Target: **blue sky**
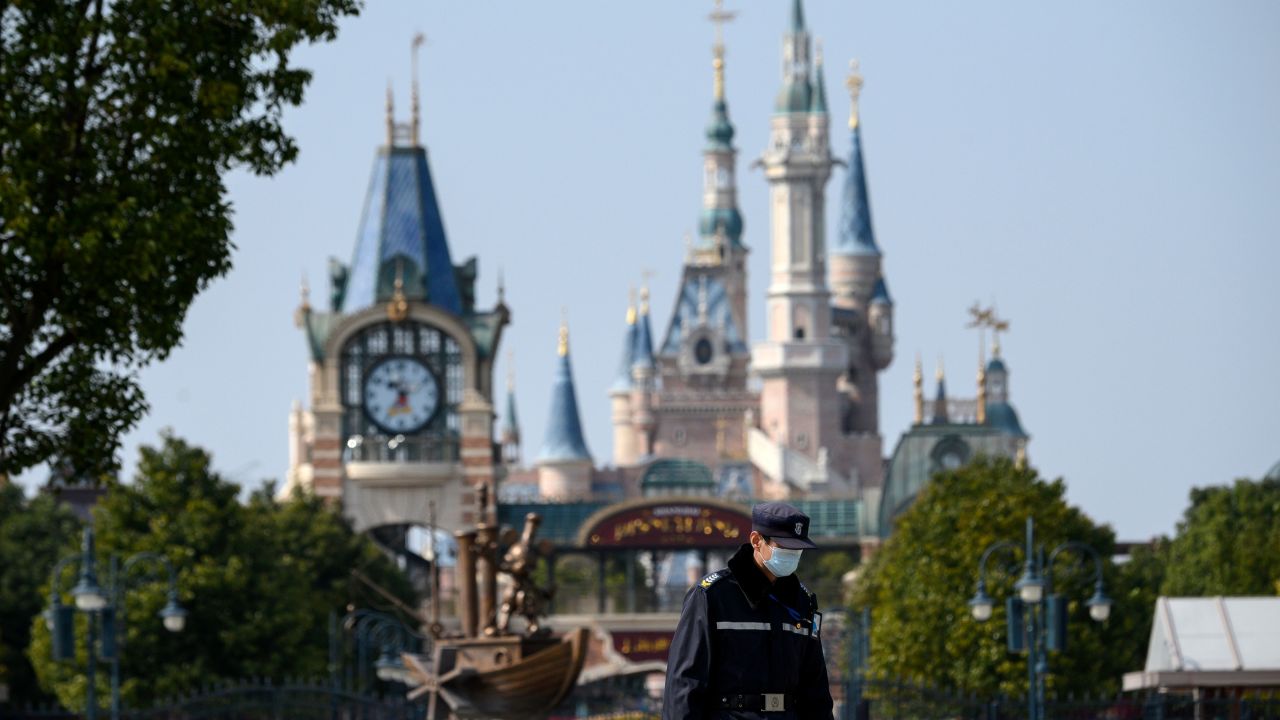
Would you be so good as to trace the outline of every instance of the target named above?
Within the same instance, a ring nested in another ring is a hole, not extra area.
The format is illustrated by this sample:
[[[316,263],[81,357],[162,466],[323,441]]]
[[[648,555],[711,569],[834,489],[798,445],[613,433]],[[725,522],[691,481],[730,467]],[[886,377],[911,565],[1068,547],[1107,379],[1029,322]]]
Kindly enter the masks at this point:
[[[861,60],[863,137],[875,229],[896,304],[897,360],[881,377],[881,422],[887,453],[910,422],[912,358],[922,353],[931,394],[933,363],[943,354],[952,393],[972,395],[977,339],[964,325],[969,304],[995,302],[1013,326],[1004,343],[1014,401],[1031,435],[1030,457],[1045,476],[1066,478],[1070,500],[1129,540],[1172,531],[1192,487],[1260,475],[1280,458],[1280,287],[1275,280],[1280,261],[1280,5],[1273,2],[1092,1],[1065,3],[805,1],[809,28],[824,41],[836,153],[847,154],[845,70],[849,57]],[[130,474],[138,444],[154,442],[163,427],[211,450],[224,473],[248,486],[286,473],[289,404],[306,395],[306,352],[292,320],[301,275],[309,276],[316,300],[327,298],[327,257],[350,258],[374,150],[384,139],[384,89],[393,82],[401,115],[407,113],[410,39],[419,29],[430,38],[422,53],[423,131],[455,260],[480,257],[479,303],[490,306],[502,267],[514,320],[503,345],[514,350],[526,458],[535,456],[545,423],[561,307],[568,308],[579,400],[590,447],[599,463],[611,457],[607,390],[621,347],[627,286],[651,269],[656,332],[664,327],[675,296],[685,233],[694,230],[700,205],[700,150],[711,97],[709,1],[408,2],[372,0],[362,16],[346,22],[336,43],[298,51],[296,60],[316,73],[305,104],[286,115],[301,148],[300,161],[273,178],[229,177],[235,212],[235,269],[200,297],[188,316],[184,346],[142,375],[153,413],[127,438],[124,459]],[[766,183],[748,164],[764,149],[790,2],[735,0],[739,18],[726,29],[728,104],[738,132],[740,199],[750,248],[751,338],[760,339],[768,261]],[[841,171],[829,184],[830,228],[836,228]]]

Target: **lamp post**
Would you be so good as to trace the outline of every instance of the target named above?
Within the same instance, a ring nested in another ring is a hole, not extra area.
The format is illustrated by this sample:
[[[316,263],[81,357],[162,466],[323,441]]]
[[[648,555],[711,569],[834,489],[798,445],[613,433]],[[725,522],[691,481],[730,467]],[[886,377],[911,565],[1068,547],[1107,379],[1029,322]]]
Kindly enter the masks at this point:
[[[1069,541],[1056,546],[1045,561],[1044,548],[1035,544],[1033,518],[1027,518],[1022,574],[1014,586],[1016,594],[1006,600],[1009,651],[1026,653],[1028,672],[1028,720],[1042,720],[1044,711],[1044,679],[1048,671],[1048,652],[1066,650],[1067,599],[1052,591],[1052,567],[1063,552],[1074,552],[1091,558],[1094,566],[1094,595],[1086,601],[1092,620],[1102,623],[1110,616],[1111,603],[1104,590],[1101,556],[1090,546],[1079,541]],[[989,546],[982,555],[979,564],[979,577],[975,594],[968,604],[974,619],[980,622],[990,620],[995,602],[987,592],[986,571],[988,561],[994,553],[1004,550],[1017,553],[1018,545],[1010,541],[1000,541]]]
[[[86,720],[96,720],[97,708],[96,672],[99,655],[111,662],[111,719],[118,720],[120,713],[120,655],[124,617],[124,604],[130,572],[142,562],[161,564],[167,572],[169,586],[167,604],[158,614],[166,631],[177,632],[183,631],[187,614],[178,601],[176,573],[168,559],[156,553],[146,552],[131,555],[121,566],[117,557],[111,557],[108,585],[104,588],[97,579],[93,527],[88,525],[83,532],[81,553],[60,558],[53,571],[50,586],[50,605],[45,615],[53,640],[53,657],[57,662],[74,659],[74,612],[79,611],[88,615],[87,654]],[[74,605],[62,605],[60,583],[65,568],[72,563],[79,563],[79,578],[71,591]],[[99,639],[99,625],[102,631]]]
[[[339,623],[335,617],[331,620],[330,643],[330,671],[333,684],[337,687],[340,664],[341,640],[338,635],[338,629],[353,635],[357,659],[354,668],[348,666],[348,686],[354,686],[353,670],[363,683],[367,685],[370,666],[378,679],[388,682],[406,683],[410,676],[399,654],[410,650],[422,651],[430,638],[414,631],[394,616],[382,612],[362,609],[348,612]],[[369,652],[372,648],[378,651],[377,659],[370,663]]]

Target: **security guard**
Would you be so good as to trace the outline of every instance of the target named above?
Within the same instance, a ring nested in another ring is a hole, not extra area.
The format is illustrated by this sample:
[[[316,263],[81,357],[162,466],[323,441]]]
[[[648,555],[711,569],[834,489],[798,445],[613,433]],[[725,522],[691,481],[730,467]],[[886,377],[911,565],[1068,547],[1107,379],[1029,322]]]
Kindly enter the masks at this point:
[[[662,720],[832,720],[832,704],[820,635],[821,621],[816,598],[793,575],[803,549],[816,547],[808,538],[810,519],[793,506],[783,503],[758,503],[753,509],[749,543],[742,544],[725,569],[710,574],[688,591],[669,653]]]

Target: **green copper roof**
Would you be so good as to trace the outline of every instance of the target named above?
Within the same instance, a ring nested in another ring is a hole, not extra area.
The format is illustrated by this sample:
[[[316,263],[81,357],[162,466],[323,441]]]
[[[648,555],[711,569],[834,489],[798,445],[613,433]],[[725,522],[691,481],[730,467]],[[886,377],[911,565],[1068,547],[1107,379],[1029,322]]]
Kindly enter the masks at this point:
[[[641,479],[641,489],[700,489],[715,488],[715,483],[710,470],[707,466],[696,461],[684,459],[660,459],[649,465]]]
[[[509,388],[507,392],[506,409],[503,421],[502,430],[504,434],[510,434],[518,437],[519,433],[519,429],[518,418],[516,408],[516,400],[514,390]]]
[[[986,425],[994,428],[1014,437],[1025,438],[1029,437],[1022,427],[1015,409],[1007,401],[997,403],[988,403],[986,407]]]
[[[825,114],[828,112],[823,69],[823,65],[820,61],[815,68],[815,77],[811,102],[809,108],[810,113],[820,113]]]
[[[729,119],[726,101],[719,100],[714,103],[711,119],[706,129],[707,147],[714,150],[731,150],[731,143],[735,133],[735,129]]]
[[[802,0],[794,0],[792,8],[791,27],[792,32],[800,32],[805,29],[804,14],[802,4]]]
[[[775,112],[780,113],[808,113],[811,103],[812,87],[808,78],[798,82],[789,81],[783,85],[775,104]]]

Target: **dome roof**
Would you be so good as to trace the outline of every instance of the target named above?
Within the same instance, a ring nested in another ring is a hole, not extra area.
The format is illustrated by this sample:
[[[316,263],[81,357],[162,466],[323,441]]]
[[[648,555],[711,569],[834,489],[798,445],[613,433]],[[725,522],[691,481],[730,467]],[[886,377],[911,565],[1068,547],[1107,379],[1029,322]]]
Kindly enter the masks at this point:
[[[706,129],[706,137],[710,146],[716,149],[729,149],[735,133],[734,128],[728,118],[726,101],[719,100],[714,103],[712,118]]]
[[[996,371],[1003,372],[1007,372],[1006,366],[1001,358],[997,357],[993,357],[987,364],[986,371],[989,373]]]
[[[1021,438],[1029,437],[1022,428],[1017,414],[1012,405],[1006,402],[988,403],[986,410],[986,424],[991,427],[1013,436]]]

